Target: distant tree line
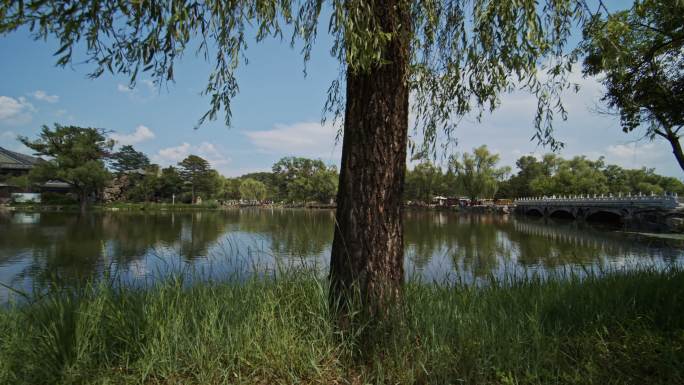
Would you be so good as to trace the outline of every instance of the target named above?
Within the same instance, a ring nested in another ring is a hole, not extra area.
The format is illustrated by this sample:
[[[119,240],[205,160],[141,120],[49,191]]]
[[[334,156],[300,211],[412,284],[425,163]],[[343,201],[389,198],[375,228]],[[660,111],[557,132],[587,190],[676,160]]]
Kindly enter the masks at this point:
[[[593,161],[583,156],[576,156],[570,159],[565,159],[553,154],[547,154],[540,160],[531,156],[522,156],[516,163],[519,170],[517,174],[504,182],[499,191],[499,196],[519,197],[547,195],[610,194],[616,195],[633,193],[650,194],[675,193],[684,195],[684,184],[676,178],[656,174],[653,169],[644,168],[638,169],[625,169],[619,166],[606,163],[603,157]]]
[[[238,200],[257,202],[269,201],[295,203],[312,202],[328,202],[333,199],[337,189],[338,174],[335,167],[328,166],[320,160],[292,157],[283,158],[274,164],[271,172],[256,172],[233,178],[225,177],[212,168],[208,161],[196,155],[190,155],[174,166],[160,169],[158,165],[151,164],[148,158],[142,153],[137,151],[131,146],[124,146],[112,156],[111,168],[121,175],[126,174],[133,182],[126,198],[130,201],[169,201],[174,195],[179,202],[197,202],[198,197],[207,200],[233,201]]]
[[[237,178],[225,178],[221,198],[228,199],[265,200],[294,203],[299,202],[328,202],[335,198],[339,175],[336,167],[326,165],[323,161],[297,157],[286,157],[273,164],[271,172],[262,172],[250,173]]]
[[[454,156],[449,159],[445,170],[428,161],[423,161],[407,172],[405,190],[405,199],[409,201],[429,202],[432,198],[439,195],[448,197],[459,196],[471,199],[512,198],[535,196],[594,194],[661,194],[666,192],[684,194],[684,183],[677,178],[658,175],[652,168],[626,169],[619,166],[606,163],[603,157],[593,161],[583,156],[576,156],[568,160],[554,154],[546,154],[540,160],[533,156],[523,156],[516,161],[517,173],[512,175],[510,167],[497,167],[499,159],[498,155],[490,153],[484,145],[473,150],[472,154],[466,153],[460,157]]]
[[[194,203],[201,200],[299,203],[310,202],[328,203],[334,199],[337,191],[338,175],[337,167],[326,165],[323,161],[298,157],[285,157],[274,163],[270,172],[256,172],[233,178],[225,177],[211,167],[208,161],[196,155],[190,155],[173,166],[163,167],[152,163],[146,155],[127,144],[113,152],[114,142],[107,139],[103,130],[55,124],[54,129],[44,125],[37,139],[19,138],[22,142],[37,154],[48,158],[33,168],[28,177],[15,177],[14,184],[28,190],[31,184],[55,180],[69,183],[83,208],[91,201],[101,198],[105,187],[126,180],[126,188],[121,199],[133,202],[175,202]],[[494,198],[512,198],[549,195],[655,193],[673,192],[684,195],[684,184],[676,178],[658,175],[651,169],[625,169],[619,166],[607,164],[604,159],[590,160],[583,156],[566,159],[554,154],[547,154],[539,159],[533,156],[523,156],[516,161],[517,173],[511,176],[511,167],[499,167],[499,155],[491,153],[485,144],[469,153],[455,154],[449,158],[445,170],[427,160],[423,160],[406,173],[404,196],[405,201],[431,202],[435,196],[464,197],[472,200]]]
[[[15,177],[11,182],[24,190],[30,190],[32,186],[50,181],[60,181],[68,184],[83,209],[91,202],[102,199],[106,188],[116,184],[123,190],[118,199],[133,202],[170,202],[195,203],[201,200],[245,200],[253,202],[273,201],[280,202],[297,203],[317,201],[327,203],[334,199],[337,190],[338,174],[337,169],[319,160],[295,157],[286,157],[275,163],[271,172],[252,173],[235,178],[225,177],[211,167],[208,161],[197,155],[190,155],[175,165],[164,168],[151,162],[148,156],[129,145],[125,145],[114,151],[115,142],[106,138],[106,133],[100,129],[55,124],[53,128],[44,126],[36,139],[21,137],[21,141],[37,155],[45,157],[45,161],[36,165],[27,176]]]

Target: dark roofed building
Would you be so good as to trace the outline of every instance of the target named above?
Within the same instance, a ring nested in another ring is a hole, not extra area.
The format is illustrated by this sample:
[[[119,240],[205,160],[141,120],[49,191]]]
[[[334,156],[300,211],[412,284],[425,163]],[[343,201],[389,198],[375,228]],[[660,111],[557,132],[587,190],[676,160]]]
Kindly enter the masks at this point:
[[[13,192],[21,191],[22,189],[7,182],[9,178],[26,174],[38,163],[44,161],[40,158],[19,153],[0,147],[0,202],[7,200]]]
[[[22,154],[12,151],[0,147],[0,176],[14,176],[27,173],[38,163],[44,161],[40,158]]]
[[[51,180],[39,185],[35,185],[28,188],[24,188],[12,184],[8,179],[12,177],[26,175],[36,165],[45,161],[40,158],[19,153],[0,147],[0,203],[9,199],[14,192],[47,192],[68,193],[71,188],[69,184],[58,180]]]

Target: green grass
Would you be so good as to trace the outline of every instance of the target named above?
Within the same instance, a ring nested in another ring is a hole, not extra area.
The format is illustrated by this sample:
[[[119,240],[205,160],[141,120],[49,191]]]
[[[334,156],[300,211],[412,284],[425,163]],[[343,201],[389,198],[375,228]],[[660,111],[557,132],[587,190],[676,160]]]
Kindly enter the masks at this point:
[[[91,284],[77,290],[53,291],[37,302],[0,309],[0,384],[364,384],[667,384],[684,383],[684,272],[678,270],[617,273],[583,279],[571,277],[543,282],[534,278],[506,285],[492,281],[487,287],[443,286],[409,283],[404,291],[405,302],[394,322],[386,326],[393,331],[368,355],[357,354],[362,342],[338,333],[329,319],[325,283],[310,274],[287,274],[275,280],[256,279],[188,285],[181,275],[144,288],[121,288],[107,283]]]

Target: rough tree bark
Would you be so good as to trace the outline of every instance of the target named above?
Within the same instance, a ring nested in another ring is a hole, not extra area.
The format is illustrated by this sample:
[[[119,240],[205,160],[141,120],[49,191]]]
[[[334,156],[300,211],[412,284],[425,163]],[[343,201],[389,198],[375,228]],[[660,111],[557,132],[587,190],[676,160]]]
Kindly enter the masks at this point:
[[[684,171],[684,153],[682,149],[679,136],[675,132],[668,128],[666,138],[670,143],[675,157],[681,169]]]
[[[355,72],[349,67],[346,83],[346,105],[341,166],[337,202],[336,222],[331,256],[330,277],[330,298],[332,309],[343,313],[349,310],[351,298],[358,298],[363,311],[368,315],[382,318],[388,305],[399,297],[404,274],[403,263],[403,240],[401,207],[406,161],[409,97],[407,78],[409,59],[409,43],[410,15],[399,0],[381,0],[375,3],[377,15],[384,32],[399,32],[387,45],[383,55],[387,64],[379,65],[366,72]]]

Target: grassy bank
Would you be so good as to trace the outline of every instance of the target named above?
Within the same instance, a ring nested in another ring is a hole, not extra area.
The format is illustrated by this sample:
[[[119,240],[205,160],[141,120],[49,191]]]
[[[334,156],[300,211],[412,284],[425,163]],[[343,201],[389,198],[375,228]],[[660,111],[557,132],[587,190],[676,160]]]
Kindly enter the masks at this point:
[[[437,384],[665,384],[684,383],[684,271],[619,273],[605,277],[544,282],[532,279],[506,287],[495,283],[485,288],[408,284],[402,322],[391,325],[394,331],[367,359],[355,359],[357,346],[348,336],[338,336],[328,318],[325,283],[307,275],[287,276],[274,280],[252,280],[241,283],[204,283],[188,287],[179,277],[145,288],[118,289],[106,284],[91,285],[76,291],[53,293],[34,303],[0,310],[0,384],[296,384],[428,383]]]

